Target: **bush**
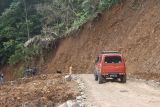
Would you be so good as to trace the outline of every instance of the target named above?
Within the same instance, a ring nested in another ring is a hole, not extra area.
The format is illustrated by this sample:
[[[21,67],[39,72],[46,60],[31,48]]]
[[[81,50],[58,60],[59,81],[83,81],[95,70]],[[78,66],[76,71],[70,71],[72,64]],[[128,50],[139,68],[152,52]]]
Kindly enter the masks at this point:
[[[12,57],[9,58],[9,64],[13,64],[12,65],[16,64],[20,61],[22,61],[26,63],[27,63],[32,60],[33,57],[39,54],[39,49],[40,51],[39,47],[35,46],[29,47],[30,48],[26,47],[25,47],[21,44],[17,45],[17,46],[14,54],[10,56]]]
[[[120,0],[44,0],[13,0],[13,1],[8,9],[6,9],[0,17],[0,50],[0,64],[5,64],[9,62],[9,64],[15,64],[19,62],[20,61],[26,61],[31,60],[34,55],[38,55],[37,53],[39,48],[35,46],[28,48],[24,48],[23,44],[30,38],[35,36],[36,35],[54,36],[54,38],[58,38],[63,34],[70,31],[78,28],[97,12],[101,11],[107,8],[108,9],[113,5],[119,1],[122,1]]]

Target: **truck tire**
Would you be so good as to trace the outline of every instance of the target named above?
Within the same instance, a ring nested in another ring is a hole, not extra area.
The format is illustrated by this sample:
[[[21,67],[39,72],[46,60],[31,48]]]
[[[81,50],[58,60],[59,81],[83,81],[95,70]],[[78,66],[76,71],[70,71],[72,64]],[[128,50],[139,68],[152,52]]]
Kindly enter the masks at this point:
[[[98,84],[102,84],[103,82],[103,77],[100,75],[98,75]]]
[[[95,81],[98,81],[98,76],[96,75],[94,75]]]
[[[124,76],[121,76],[120,81],[121,79],[121,83],[126,83],[126,75],[122,75]]]
[[[94,72],[94,77],[95,81],[98,81],[98,76],[96,70]]]

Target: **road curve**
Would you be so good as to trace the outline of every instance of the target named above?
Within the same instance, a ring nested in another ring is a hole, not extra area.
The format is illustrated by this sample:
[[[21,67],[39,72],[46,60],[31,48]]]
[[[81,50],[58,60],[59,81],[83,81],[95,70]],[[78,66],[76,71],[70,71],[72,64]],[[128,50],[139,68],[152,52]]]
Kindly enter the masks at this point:
[[[154,86],[149,85],[145,82],[134,80],[128,80],[126,84],[115,82],[107,82],[102,84],[98,84],[94,79],[92,74],[84,74],[80,75],[80,76],[83,81],[84,81],[86,88],[86,93],[88,102],[92,103],[95,107],[160,107],[160,88],[152,87]]]

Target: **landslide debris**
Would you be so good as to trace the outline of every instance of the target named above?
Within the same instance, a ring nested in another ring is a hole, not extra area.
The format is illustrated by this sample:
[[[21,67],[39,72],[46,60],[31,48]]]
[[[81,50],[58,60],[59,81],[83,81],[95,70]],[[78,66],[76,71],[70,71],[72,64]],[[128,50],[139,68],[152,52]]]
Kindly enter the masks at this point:
[[[19,79],[15,81],[11,81],[6,83],[5,84],[0,86],[0,107],[45,107],[43,106],[49,107],[53,107],[68,100],[72,100],[75,99],[77,94],[78,94],[75,88],[73,87],[77,84],[73,82],[74,81],[68,82],[64,81],[64,79],[62,75],[58,74],[43,74],[35,77]]]
[[[94,20],[90,21],[86,23],[80,28],[78,32],[73,32],[67,35],[67,37],[61,40],[55,52],[51,61],[48,65],[48,71],[51,72],[58,69],[62,71],[66,71],[72,64],[74,73],[92,73],[94,70],[94,64],[96,55],[101,51],[108,50],[116,50],[121,52],[125,57],[126,61],[127,73],[133,75],[135,75],[141,78],[148,79],[155,79],[160,81],[159,75],[160,73],[160,54],[159,56],[160,50],[160,35],[159,37],[160,31],[160,4],[159,0],[124,0],[124,3],[118,5],[109,10],[104,11],[104,13],[100,15]]]

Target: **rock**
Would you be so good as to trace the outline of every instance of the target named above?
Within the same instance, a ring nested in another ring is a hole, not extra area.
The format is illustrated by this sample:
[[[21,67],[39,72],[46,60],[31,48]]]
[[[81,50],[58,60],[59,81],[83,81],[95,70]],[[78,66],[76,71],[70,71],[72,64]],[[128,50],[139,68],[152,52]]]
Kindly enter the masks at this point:
[[[77,100],[77,103],[80,104],[83,102],[81,100]]]
[[[79,87],[79,92],[84,92],[84,89],[80,88]]]
[[[82,96],[78,96],[77,95],[76,100],[82,100]]]
[[[42,80],[46,80],[47,79],[47,75],[43,75],[45,74],[41,75],[40,77]]]
[[[24,107],[34,107],[35,105],[33,103],[29,102],[25,102],[24,104],[23,102],[21,106]]]
[[[85,87],[84,86],[80,86],[81,89],[85,89]]]
[[[90,107],[92,106],[88,106],[87,101],[86,103],[87,96],[85,95],[85,91],[86,87],[85,86],[85,82],[84,81],[80,79],[80,76],[76,81],[78,84],[78,89],[80,93],[80,94],[81,95],[76,97],[77,102],[79,105],[79,107]]]
[[[63,78],[65,78],[65,81],[71,81],[72,80],[72,76],[71,75],[67,75]]]
[[[65,103],[57,107],[80,107],[78,103],[78,102],[70,100]]]
[[[86,95],[82,95],[82,98],[85,99],[86,99]]]
[[[83,107],[85,107],[85,105],[86,104],[82,103],[78,106]]]
[[[84,95],[84,92],[81,92],[81,95]]]
[[[67,103],[63,103],[62,105],[58,106],[59,107],[68,107]]]
[[[68,101],[67,102],[67,107],[79,107],[78,103],[76,101],[72,101],[70,100]]]

